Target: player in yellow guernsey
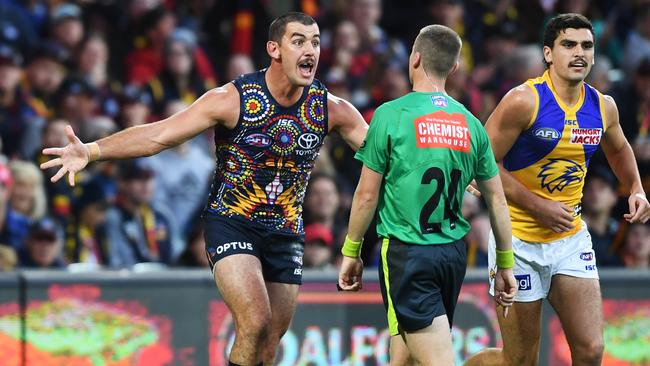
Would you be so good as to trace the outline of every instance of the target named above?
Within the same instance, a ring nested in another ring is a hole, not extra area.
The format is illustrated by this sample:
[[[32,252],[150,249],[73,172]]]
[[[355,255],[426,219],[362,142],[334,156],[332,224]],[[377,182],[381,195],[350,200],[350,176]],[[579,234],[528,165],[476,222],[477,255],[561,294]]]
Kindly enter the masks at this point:
[[[510,208],[515,256],[514,274],[518,282],[518,292],[509,317],[498,316],[505,348],[484,350],[469,360],[465,365],[536,365],[539,353],[542,300],[546,297],[559,316],[571,351],[572,365],[601,365],[603,350],[603,327],[602,304],[595,258],[590,236],[580,216],[583,184],[590,158],[597,148],[601,146],[615,174],[629,193],[629,212],[623,216],[631,223],[648,221],[650,206],[642,187],[634,155],[620,127],[617,108],[612,97],[603,95],[584,81],[594,62],[594,41],[592,25],[588,19],[578,14],[562,14],[552,18],[545,30],[543,52],[547,70],[543,75],[511,90],[498,105],[486,124],[495,157],[499,163],[504,189]],[[490,252],[490,274],[495,266],[494,255]]]

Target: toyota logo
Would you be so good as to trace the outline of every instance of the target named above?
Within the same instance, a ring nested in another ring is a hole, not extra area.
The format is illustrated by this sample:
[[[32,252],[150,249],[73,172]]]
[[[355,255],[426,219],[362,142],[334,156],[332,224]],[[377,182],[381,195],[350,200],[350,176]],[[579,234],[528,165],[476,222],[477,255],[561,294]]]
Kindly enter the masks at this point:
[[[306,149],[311,149],[317,146],[320,141],[320,137],[317,135],[313,133],[305,133],[301,135],[300,135],[298,139],[298,144],[301,148]]]

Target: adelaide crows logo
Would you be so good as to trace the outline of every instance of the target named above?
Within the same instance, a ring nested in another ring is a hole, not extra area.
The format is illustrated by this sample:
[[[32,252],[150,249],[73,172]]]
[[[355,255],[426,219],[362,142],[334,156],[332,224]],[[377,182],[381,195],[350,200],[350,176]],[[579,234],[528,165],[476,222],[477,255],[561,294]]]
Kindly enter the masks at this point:
[[[562,191],[566,186],[575,181],[580,182],[584,176],[584,169],[580,164],[568,159],[548,159],[548,162],[542,166],[537,178],[541,178],[541,187],[547,189],[551,194],[555,191]]]

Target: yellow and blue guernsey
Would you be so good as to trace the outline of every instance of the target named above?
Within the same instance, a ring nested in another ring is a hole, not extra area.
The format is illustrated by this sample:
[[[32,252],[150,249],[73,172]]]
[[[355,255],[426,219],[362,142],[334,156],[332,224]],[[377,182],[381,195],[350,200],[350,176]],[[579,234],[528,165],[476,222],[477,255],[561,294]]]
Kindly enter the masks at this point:
[[[570,232],[556,233],[538,223],[529,212],[510,201],[509,204],[513,235],[523,241],[541,243],[554,241],[577,233],[581,228],[581,203],[583,186],[590,158],[596,150],[607,127],[605,115],[603,95],[594,88],[584,82],[578,102],[572,107],[565,105],[554,90],[548,71],[541,77],[529,80],[525,83],[534,91],[536,98],[536,107],[528,127],[518,138],[503,160],[503,166],[521,183],[532,192],[543,198],[564,203],[573,209],[574,227]]]

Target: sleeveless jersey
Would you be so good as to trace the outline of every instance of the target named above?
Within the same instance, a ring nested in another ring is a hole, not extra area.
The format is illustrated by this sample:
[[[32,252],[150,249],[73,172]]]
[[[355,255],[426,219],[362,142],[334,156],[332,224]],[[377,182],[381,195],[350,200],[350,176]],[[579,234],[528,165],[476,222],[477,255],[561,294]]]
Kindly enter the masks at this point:
[[[216,169],[206,212],[229,217],[240,217],[260,224],[271,230],[299,234],[303,233],[302,206],[310,173],[328,130],[327,117],[327,91],[324,85],[317,80],[304,90],[300,99],[291,107],[284,107],[274,100],[265,82],[265,70],[243,75],[232,82],[240,94],[240,116],[237,126],[231,130],[219,125],[215,130],[216,156]]]
[[[413,92],[385,104],[375,111],[365,142],[355,156],[367,167],[383,175],[383,181],[378,203],[378,217],[377,232],[384,238],[395,238],[407,243],[426,245],[451,243],[465,236],[470,227],[460,210],[465,189],[472,179],[487,180],[496,176],[498,171],[487,133],[481,124],[464,106],[445,94]]]
[[[536,99],[536,107],[527,129],[521,133],[503,160],[503,166],[521,183],[532,192],[543,198],[565,203],[573,209],[573,221],[574,229],[568,232],[556,233],[549,229],[540,225],[529,213],[514,203],[509,202],[510,213],[512,222],[513,235],[524,241],[541,243],[554,241],[577,233],[581,228],[581,201],[584,182],[590,158],[597,149],[606,127],[606,122],[603,96],[595,89],[584,82],[578,102],[572,107],[565,105],[557,95],[553,87],[548,70],[543,76],[529,80],[525,83],[534,91]]]

